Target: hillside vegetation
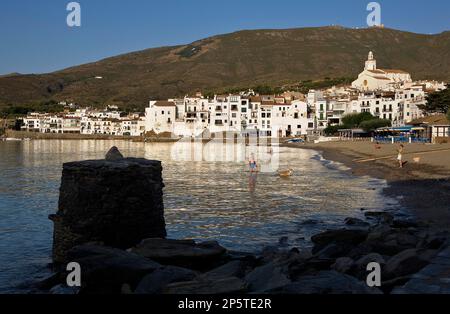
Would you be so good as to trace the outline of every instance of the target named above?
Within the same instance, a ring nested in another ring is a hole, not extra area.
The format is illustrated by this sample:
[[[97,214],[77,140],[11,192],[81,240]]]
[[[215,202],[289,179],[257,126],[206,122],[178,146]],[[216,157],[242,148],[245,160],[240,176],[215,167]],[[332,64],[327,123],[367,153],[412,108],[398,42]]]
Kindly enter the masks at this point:
[[[260,30],[244,31],[212,37],[182,46],[155,48],[123,55],[42,75],[23,75],[17,74],[0,77],[0,107],[57,101],[72,101],[85,105],[103,106],[111,104],[130,109],[143,109],[150,99],[162,99],[179,96],[199,90],[214,92],[259,86],[279,87],[284,86],[297,86],[306,90],[310,83],[318,80],[325,81],[355,78],[362,69],[369,50],[374,51],[380,67],[402,69],[410,72],[414,79],[429,79],[450,80],[450,32],[433,35],[424,35],[388,29],[349,29],[337,27],[325,27],[278,30]]]

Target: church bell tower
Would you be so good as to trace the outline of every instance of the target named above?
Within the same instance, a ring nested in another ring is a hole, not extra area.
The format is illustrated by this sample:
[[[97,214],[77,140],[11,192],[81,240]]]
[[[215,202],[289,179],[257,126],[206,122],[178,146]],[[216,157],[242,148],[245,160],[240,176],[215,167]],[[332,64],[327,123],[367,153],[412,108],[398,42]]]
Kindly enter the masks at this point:
[[[365,70],[368,70],[373,71],[377,69],[376,60],[374,59],[374,55],[372,51],[370,51],[368,56],[368,60],[366,62],[365,66]]]

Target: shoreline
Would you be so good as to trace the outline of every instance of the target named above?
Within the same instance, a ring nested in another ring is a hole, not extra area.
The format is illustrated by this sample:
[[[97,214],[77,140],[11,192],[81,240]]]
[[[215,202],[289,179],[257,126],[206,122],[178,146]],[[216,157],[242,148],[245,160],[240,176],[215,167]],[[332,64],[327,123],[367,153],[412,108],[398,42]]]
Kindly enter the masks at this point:
[[[449,204],[450,200],[450,174],[449,169],[430,163],[416,164],[409,160],[426,152],[437,154],[447,154],[450,158],[450,151],[446,152],[446,146],[441,153],[438,147],[425,147],[416,153],[409,153],[407,160],[408,162],[403,169],[396,167],[394,161],[384,156],[378,158],[370,154],[357,152],[348,148],[353,142],[341,145],[327,143],[317,144],[285,144],[284,147],[307,149],[318,151],[325,159],[344,164],[354,176],[367,176],[387,181],[388,186],[382,190],[383,195],[397,199],[401,207],[411,213],[414,217],[435,229],[442,230],[449,230],[450,212]],[[368,162],[357,162],[362,159],[368,159]],[[371,143],[366,143],[362,145],[374,145]],[[392,145],[388,149],[396,147]]]

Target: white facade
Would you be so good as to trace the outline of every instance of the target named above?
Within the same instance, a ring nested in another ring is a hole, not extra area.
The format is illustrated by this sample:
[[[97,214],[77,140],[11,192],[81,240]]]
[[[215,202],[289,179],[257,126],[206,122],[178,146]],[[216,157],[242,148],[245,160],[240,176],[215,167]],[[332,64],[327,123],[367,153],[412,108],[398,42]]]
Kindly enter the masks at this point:
[[[173,133],[174,129],[173,124],[176,120],[176,115],[177,107],[174,101],[150,101],[150,107],[146,108],[145,119],[145,128],[146,132],[154,131],[157,134],[166,132]]]
[[[206,131],[213,133],[229,132],[240,133],[249,133],[256,132],[265,136],[278,136],[285,137],[306,135],[308,127],[313,127],[313,121],[308,115],[308,106],[306,102],[295,99],[293,95],[277,96],[266,95],[254,97],[245,97],[241,95],[219,95],[211,99],[199,98],[185,98],[182,107],[177,112],[176,119],[168,119],[167,112],[170,106],[175,106],[174,102],[162,102],[154,101],[150,102],[150,107],[146,109],[146,132],[154,131],[155,133],[170,132],[177,136],[196,137]]]
[[[408,83],[412,82],[411,75],[408,73],[401,70],[389,69],[377,69],[377,63],[372,52],[369,52],[368,60],[366,62],[364,70],[361,74],[360,72],[358,79],[352,83],[352,87],[361,91],[372,91],[385,90],[391,88],[395,88],[396,85],[401,84]]]

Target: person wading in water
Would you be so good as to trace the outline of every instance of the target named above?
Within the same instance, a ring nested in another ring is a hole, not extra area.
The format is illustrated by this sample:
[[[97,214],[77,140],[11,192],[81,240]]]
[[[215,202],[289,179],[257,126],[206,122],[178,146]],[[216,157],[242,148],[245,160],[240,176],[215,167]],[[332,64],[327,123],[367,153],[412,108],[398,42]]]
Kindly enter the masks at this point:
[[[399,163],[399,167],[402,168],[403,168],[403,159],[404,145],[402,144],[400,144],[397,150],[398,154],[398,155],[397,159]]]
[[[251,154],[251,156],[249,160],[249,165],[250,171],[251,173],[259,171],[258,170],[257,164],[254,154]]]

